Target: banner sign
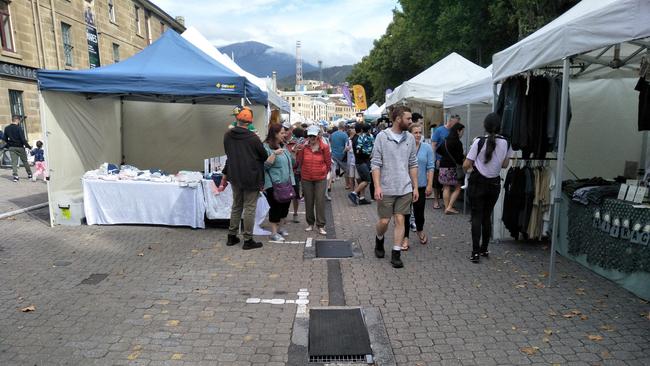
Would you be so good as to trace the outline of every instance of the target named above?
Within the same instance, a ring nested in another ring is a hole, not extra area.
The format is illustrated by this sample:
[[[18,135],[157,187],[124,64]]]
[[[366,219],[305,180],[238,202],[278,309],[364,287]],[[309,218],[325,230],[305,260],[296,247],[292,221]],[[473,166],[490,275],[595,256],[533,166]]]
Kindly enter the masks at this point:
[[[367,109],[365,90],[362,85],[356,84],[358,85],[353,85],[353,89],[355,105],[355,108],[362,111]]]
[[[344,96],[348,104],[348,106],[352,108],[353,107],[352,98],[350,92],[350,91],[347,85],[343,85],[342,90]]]
[[[89,61],[89,68],[95,68],[101,66],[100,59],[98,39],[94,18],[94,13],[93,9],[94,5],[94,1],[89,1],[85,0],[84,3],[84,16],[86,24],[86,35],[88,47]]]

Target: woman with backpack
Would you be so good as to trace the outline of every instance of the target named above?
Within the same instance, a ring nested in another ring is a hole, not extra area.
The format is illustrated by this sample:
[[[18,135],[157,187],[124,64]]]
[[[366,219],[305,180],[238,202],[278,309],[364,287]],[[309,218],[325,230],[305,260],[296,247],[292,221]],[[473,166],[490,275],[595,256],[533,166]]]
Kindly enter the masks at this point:
[[[469,196],[471,203],[471,216],[472,252],[470,260],[475,263],[479,263],[479,256],[487,257],[489,255],[488,246],[491,235],[491,216],[501,190],[500,171],[508,167],[510,157],[514,154],[507,140],[496,133],[500,130],[501,118],[497,113],[490,113],[485,118],[484,125],[487,135],[474,139],[462,167],[470,173],[469,180]]]

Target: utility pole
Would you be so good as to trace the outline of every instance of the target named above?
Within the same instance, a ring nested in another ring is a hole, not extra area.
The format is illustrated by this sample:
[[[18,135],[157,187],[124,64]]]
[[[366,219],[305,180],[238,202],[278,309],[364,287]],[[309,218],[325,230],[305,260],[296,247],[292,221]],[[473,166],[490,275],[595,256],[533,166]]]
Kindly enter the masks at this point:
[[[296,91],[301,90],[303,82],[302,61],[301,52],[300,47],[301,49],[301,41],[297,41],[296,44]]]

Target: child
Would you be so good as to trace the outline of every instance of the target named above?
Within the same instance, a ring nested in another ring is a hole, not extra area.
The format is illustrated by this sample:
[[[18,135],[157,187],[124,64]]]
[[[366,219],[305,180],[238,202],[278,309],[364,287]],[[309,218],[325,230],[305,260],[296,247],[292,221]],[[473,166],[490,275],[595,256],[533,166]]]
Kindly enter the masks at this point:
[[[34,161],[35,171],[32,177],[32,181],[36,181],[37,176],[42,174],[43,178],[43,181],[46,181],[47,173],[47,168],[44,157],[44,150],[42,149],[43,143],[37,140],[35,149],[31,150],[30,155],[34,156]]]

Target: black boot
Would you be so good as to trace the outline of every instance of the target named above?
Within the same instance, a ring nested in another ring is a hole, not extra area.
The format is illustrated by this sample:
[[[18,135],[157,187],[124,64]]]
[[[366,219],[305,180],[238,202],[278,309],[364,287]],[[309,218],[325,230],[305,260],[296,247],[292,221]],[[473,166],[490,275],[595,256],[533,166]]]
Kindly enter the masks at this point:
[[[401,268],[404,266],[403,263],[400,258],[401,256],[401,251],[397,250],[392,250],[391,261],[392,266],[395,268]]]
[[[252,239],[251,239],[244,241],[242,248],[243,250],[247,250],[260,248],[264,245],[260,242],[257,242]]]
[[[377,258],[384,258],[385,254],[384,245],[384,238],[380,239],[377,236],[375,239],[376,243],[375,250],[375,254]]]
[[[240,241],[240,239],[235,235],[228,234],[228,237],[226,245],[228,246],[232,246],[238,244]]]

